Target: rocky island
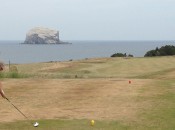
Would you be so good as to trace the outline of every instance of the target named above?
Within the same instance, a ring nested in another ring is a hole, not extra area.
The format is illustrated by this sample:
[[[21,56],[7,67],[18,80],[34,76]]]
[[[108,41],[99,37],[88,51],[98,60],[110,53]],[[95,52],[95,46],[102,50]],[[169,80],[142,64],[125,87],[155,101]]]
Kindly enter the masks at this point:
[[[64,44],[67,43],[65,44],[69,43],[67,42],[60,41],[59,36],[59,31],[47,28],[41,27],[36,27],[32,29],[27,32],[25,42],[24,40],[24,44]]]

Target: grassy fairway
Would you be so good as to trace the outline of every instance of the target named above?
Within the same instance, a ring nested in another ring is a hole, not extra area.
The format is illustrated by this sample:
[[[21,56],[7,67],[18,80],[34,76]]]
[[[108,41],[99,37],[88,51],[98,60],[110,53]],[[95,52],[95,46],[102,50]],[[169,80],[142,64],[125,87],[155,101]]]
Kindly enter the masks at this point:
[[[39,128],[35,128],[30,124],[6,101],[0,98],[1,105],[0,106],[0,129],[23,130],[34,129],[51,130],[55,130],[59,129],[64,130],[123,130],[174,130],[175,128],[175,65],[175,57],[157,57],[155,58],[132,58],[128,59],[120,58],[111,58],[91,59],[66,62],[51,62],[47,63],[25,64],[14,65],[18,68],[18,73],[10,72],[8,70],[8,66],[5,72],[1,73],[2,81],[6,94],[13,103],[32,120],[37,120],[40,124]],[[93,127],[89,125],[91,119],[95,119],[95,124]],[[131,79],[131,84],[127,83]]]
[[[91,59],[83,60],[68,62],[54,62],[42,63],[28,64],[14,65],[18,68],[19,75],[15,77],[29,77],[54,78],[144,78],[151,78],[159,75],[166,78],[163,74],[174,72],[170,75],[168,74],[169,78],[173,78],[173,75],[175,71],[175,57],[157,57],[155,58],[128,58],[130,59],[122,58],[113,58]],[[6,73],[5,72],[4,76],[10,77],[10,74]]]

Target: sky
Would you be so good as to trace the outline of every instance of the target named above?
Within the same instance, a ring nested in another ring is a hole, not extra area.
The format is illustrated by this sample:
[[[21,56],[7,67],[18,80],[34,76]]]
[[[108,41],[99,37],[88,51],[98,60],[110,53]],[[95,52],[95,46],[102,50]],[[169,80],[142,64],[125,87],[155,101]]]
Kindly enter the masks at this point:
[[[45,27],[57,30],[59,31],[61,40],[175,40],[175,0],[0,0],[0,40],[25,40],[26,34],[29,30],[35,27]]]

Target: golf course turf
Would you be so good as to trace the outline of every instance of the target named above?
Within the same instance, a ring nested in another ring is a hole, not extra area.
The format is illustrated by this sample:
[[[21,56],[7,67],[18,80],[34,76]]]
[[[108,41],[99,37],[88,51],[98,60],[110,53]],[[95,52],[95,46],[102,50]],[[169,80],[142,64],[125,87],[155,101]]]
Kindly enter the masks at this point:
[[[0,130],[28,130],[32,129],[49,130],[55,130],[59,129],[64,130],[143,130],[171,130],[175,129],[175,59],[174,55],[167,57],[137,58],[104,58],[88,59],[64,62],[50,62],[26,64],[11,64],[11,67],[15,66],[16,70],[10,70],[7,64],[6,66],[6,70],[0,74],[2,84],[7,97],[33,122],[39,122],[39,127],[36,128],[29,122],[4,99],[0,98],[1,105],[0,106]],[[89,124],[91,120],[95,121],[94,127]]]

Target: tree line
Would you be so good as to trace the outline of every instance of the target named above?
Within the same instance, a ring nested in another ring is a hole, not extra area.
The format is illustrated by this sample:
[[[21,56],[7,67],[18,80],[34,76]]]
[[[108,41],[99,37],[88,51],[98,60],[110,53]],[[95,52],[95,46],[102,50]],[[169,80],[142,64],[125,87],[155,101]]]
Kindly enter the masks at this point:
[[[151,50],[147,52],[146,53],[144,56],[145,57],[162,56],[168,56],[175,55],[175,46],[171,45],[166,45],[159,48],[157,46],[156,49],[152,50]],[[131,54],[128,54],[128,55],[125,53],[114,53],[116,54],[112,54],[111,57],[135,57]]]
[[[175,55],[175,46],[171,45],[164,45],[166,46],[162,46],[161,48],[156,47],[156,49],[155,50],[151,50],[147,52],[146,53],[144,56],[145,57],[162,56],[166,56]]]

